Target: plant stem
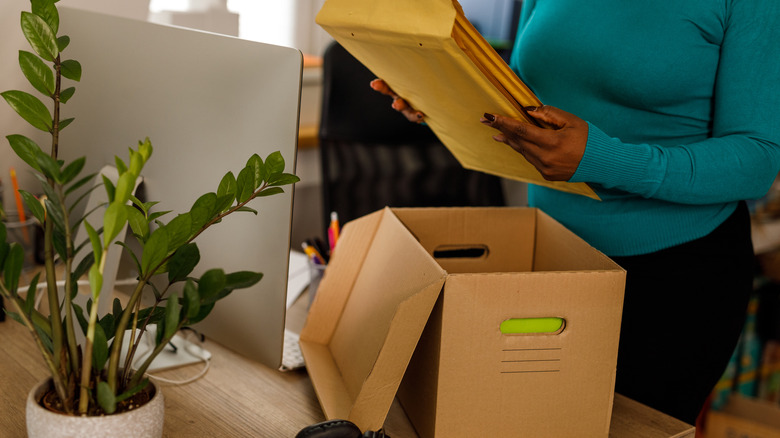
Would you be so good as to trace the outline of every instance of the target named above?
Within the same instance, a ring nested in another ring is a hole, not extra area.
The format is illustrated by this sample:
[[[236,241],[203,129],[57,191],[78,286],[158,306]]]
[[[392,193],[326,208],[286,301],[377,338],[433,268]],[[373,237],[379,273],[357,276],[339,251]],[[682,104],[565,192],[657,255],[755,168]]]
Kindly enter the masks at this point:
[[[117,378],[118,368],[121,350],[125,331],[133,312],[132,310],[140,298],[143,290],[150,277],[149,273],[139,280],[121,317],[116,327],[114,339],[111,349],[109,360],[107,383],[114,394],[117,393],[118,380]]]
[[[53,356],[47,350],[35,328],[35,325],[27,314],[23,311],[23,304],[18,297],[11,296],[10,292],[6,290],[4,285],[0,282],[0,295],[7,299],[7,301],[12,303],[23,324],[31,334],[40,353],[42,354],[44,361],[49,369],[54,386],[57,393],[64,402],[63,395],[66,394],[66,388],[63,377],[60,373],[59,367],[56,364]],[[67,413],[71,413],[70,405],[66,403],[63,404]]]
[[[53,357],[54,363],[59,373],[62,372],[63,366],[61,362],[64,343],[62,321],[59,304],[59,300],[56,282],[56,275],[54,263],[53,234],[53,224],[51,220],[44,221],[44,247],[45,267],[47,287],[47,292],[51,322],[52,343]],[[70,399],[65,392],[61,393],[57,392],[63,401]]]
[[[66,246],[64,300],[65,325],[67,344],[70,357],[70,368],[75,371],[79,370],[78,353],[78,344],[75,336],[74,321],[72,307],[72,288],[74,287],[73,280],[71,276],[73,260],[74,258],[71,231],[69,221],[69,213],[64,202],[64,196],[60,186],[60,206],[65,214],[64,215],[65,240]]]
[[[170,254],[157,265],[149,269],[139,281],[135,288],[115,330],[114,341],[111,348],[108,371],[107,383],[114,394],[117,394],[118,381],[117,377],[119,361],[124,334],[129,322],[130,317],[133,313],[133,308],[141,297],[144,288],[156,271],[162,266],[174,255]],[[259,193],[269,186],[265,183],[248,198],[243,202],[239,203],[225,212],[218,215],[199,229],[193,236],[189,238],[185,244],[191,242],[208,228],[218,222],[223,218],[244,206],[257,197]],[[156,357],[155,352],[149,358]],[[137,371],[136,375],[144,375]],[[145,328],[145,323],[141,328]]]

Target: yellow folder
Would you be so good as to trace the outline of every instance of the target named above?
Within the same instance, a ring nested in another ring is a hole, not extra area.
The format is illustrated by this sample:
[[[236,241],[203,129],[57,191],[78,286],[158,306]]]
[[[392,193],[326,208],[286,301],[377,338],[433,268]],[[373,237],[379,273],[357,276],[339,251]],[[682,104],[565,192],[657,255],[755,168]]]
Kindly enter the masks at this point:
[[[592,189],[584,183],[553,182],[545,180],[533,166],[507,145],[494,141],[495,130],[480,123],[479,119],[484,112],[500,114],[534,123],[524,112],[523,107],[542,105],[537,97],[513,72],[466,18],[457,0],[326,0],[315,21],[356,58],[414,107],[426,114],[427,124],[464,167],[500,176],[599,199]]]

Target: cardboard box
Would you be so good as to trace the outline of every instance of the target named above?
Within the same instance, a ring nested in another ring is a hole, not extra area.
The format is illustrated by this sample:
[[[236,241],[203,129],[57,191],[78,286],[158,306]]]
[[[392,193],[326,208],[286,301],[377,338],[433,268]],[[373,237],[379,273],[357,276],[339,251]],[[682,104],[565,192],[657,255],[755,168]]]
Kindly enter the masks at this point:
[[[704,432],[705,438],[780,438],[780,406],[757,400],[746,398],[733,394],[729,401],[721,411],[710,411],[707,417]]]
[[[530,436],[537,437],[607,437],[609,430],[626,271],[542,212],[532,208],[387,208],[346,224],[301,334],[300,343],[311,380],[327,418],[351,419],[363,430],[381,428],[396,393],[420,437]],[[530,323],[531,332],[552,321],[553,327],[541,327],[542,333],[503,333],[506,322]]]

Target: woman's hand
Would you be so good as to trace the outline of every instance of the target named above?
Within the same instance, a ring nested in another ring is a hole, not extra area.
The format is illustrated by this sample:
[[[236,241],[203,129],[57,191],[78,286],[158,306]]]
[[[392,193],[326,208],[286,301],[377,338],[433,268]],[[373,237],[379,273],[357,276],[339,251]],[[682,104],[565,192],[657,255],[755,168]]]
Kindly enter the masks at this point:
[[[424,123],[424,119],[425,115],[421,112],[414,109],[404,100],[395,93],[392,90],[382,79],[375,79],[371,81],[370,85],[372,89],[388,96],[392,97],[393,101],[392,104],[392,108],[401,113],[411,122],[420,123]]]
[[[574,174],[583,156],[588,138],[588,126],[586,122],[578,117],[557,108],[545,105],[540,107],[529,107],[525,108],[529,116],[545,124],[551,128],[543,128],[515,119],[486,113],[480,121],[484,124],[499,130],[500,134],[493,136],[494,140],[505,143],[524,156],[527,161],[536,167],[542,176],[548,181],[568,181]]]

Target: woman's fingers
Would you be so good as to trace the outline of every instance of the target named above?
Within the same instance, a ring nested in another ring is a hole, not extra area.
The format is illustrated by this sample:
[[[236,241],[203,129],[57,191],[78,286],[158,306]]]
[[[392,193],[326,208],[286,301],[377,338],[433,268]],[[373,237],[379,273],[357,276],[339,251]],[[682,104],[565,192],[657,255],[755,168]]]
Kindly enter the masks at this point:
[[[383,79],[375,79],[370,82],[371,88],[385,95],[390,96],[393,100],[391,107],[405,116],[409,121],[417,123],[424,123],[425,116],[422,112],[418,111],[412,107],[403,99],[394,92]]]
[[[526,108],[530,116],[543,123],[548,128],[542,128],[520,120],[487,113],[481,119],[482,123],[497,129],[500,133],[493,136],[496,141],[505,143],[524,156],[528,162],[535,166],[544,178],[550,180],[568,180],[574,175],[584,153],[588,136],[588,126],[586,122],[578,117],[554,107],[546,106],[536,108]]]

